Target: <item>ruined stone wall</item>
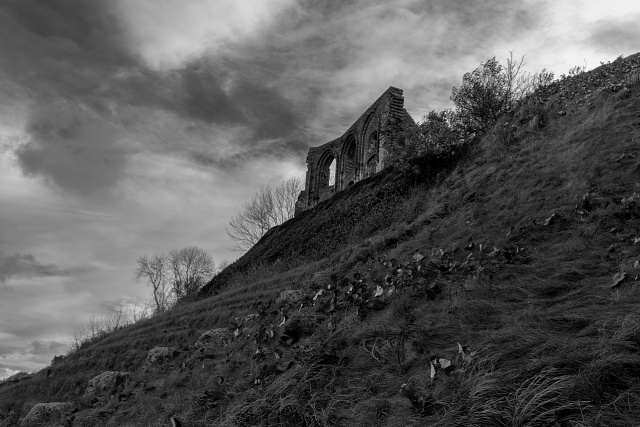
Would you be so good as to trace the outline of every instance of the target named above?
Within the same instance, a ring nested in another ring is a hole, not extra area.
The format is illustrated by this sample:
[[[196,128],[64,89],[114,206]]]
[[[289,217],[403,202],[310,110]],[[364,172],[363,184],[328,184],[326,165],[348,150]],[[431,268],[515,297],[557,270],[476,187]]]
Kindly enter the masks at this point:
[[[321,201],[329,198],[334,194],[367,177],[379,172],[383,169],[387,145],[393,143],[390,135],[392,128],[398,125],[402,126],[413,120],[404,108],[403,90],[390,86],[349,128],[342,136],[320,146],[310,148],[306,159],[307,167],[305,190],[300,194],[296,207],[296,213],[311,208]],[[330,164],[336,160],[335,183],[331,186],[328,180]]]

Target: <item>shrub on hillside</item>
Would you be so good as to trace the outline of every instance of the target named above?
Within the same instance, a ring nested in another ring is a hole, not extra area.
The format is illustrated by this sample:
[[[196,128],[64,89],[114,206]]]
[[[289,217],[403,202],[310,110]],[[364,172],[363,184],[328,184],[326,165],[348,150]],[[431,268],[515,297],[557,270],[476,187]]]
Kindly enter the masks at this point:
[[[389,147],[388,162],[401,168],[406,168],[410,163],[411,159],[416,159],[427,155],[442,156],[452,151],[452,149],[465,142],[465,136],[459,123],[455,112],[450,109],[438,112],[434,110],[424,117],[422,122],[408,127],[396,135],[396,143]]]
[[[462,85],[452,89],[451,99],[454,103],[454,108],[441,111],[432,111],[424,117],[422,122],[391,132],[395,143],[390,145],[387,157],[389,163],[403,169],[407,168],[411,159],[424,158],[433,167],[443,163],[447,164],[457,156],[459,149],[471,141],[477,139],[495,124],[502,114],[513,109],[516,105],[540,86],[549,84],[554,79],[554,74],[545,70],[534,74],[522,72],[524,57],[519,60],[515,60],[512,53],[507,60],[507,65],[503,67],[494,57],[482,63],[474,71],[464,74]]]
[[[464,74],[462,85],[458,87],[453,87],[451,97],[456,107],[456,111],[465,125],[466,131],[473,134],[483,133],[494,123],[507,106],[508,94],[507,80],[502,67],[494,57],[482,63],[473,71]]]
[[[482,134],[495,124],[501,114],[514,108],[516,104],[535,91],[538,87],[550,84],[554,78],[554,73],[544,69],[539,73],[530,74],[522,71],[524,64],[524,56],[519,60],[514,59],[512,52],[507,60],[507,64],[504,68],[494,57],[482,63],[475,70],[464,74],[461,86],[452,88],[451,100],[455,103],[455,114],[459,122],[463,127],[463,131],[471,135],[478,136]]]

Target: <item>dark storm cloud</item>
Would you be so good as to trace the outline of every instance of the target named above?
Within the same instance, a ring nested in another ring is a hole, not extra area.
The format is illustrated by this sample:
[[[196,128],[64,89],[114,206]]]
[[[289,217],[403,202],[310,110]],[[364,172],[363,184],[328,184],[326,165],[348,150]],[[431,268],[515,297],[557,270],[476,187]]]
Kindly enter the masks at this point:
[[[122,174],[127,162],[126,151],[119,143],[117,130],[107,123],[87,112],[74,107],[66,106],[48,105],[32,113],[28,129],[31,139],[16,150],[17,159],[24,175],[44,177],[46,181],[66,190],[82,195],[96,195],[115,186]]]
[[[480,2],[458,1],[406,1],[392,2],[376,0],[341,2],[315,1],[299,1],[299,7],[286,12],[257,48],[248,51],[253,61],[264,61],[269,68],[269,61],[288,65],[281,71],[287,81],[296,86],[294,99],[302,117],[301,128],[312,125],[310,139],[306,140],[307,145],[317,144],[340,135],[390,84],[405,89],[407,108],[420,105],[422,111],[450,106],[451,87],[459,83],[463,74],[495,54],[494,45],[504,43],[504,57],[508,55],[511,41],[535,31],[542,18],[544,3],[532,7],[529,1],[491,0]]]
[[[448,92],[465,70],[455,71],[447,63],[451,58],[471,55],[495,38],[529,30],[536,24],[536,9],[522,2],[492,0],[480,3],[459,1],[406,1],[395,4],[381,1],[302,1],[282,13],[275,24],[250,42],[235,42],[216,52],[203,48],[198,55],[166,69],[151,67],[137,54],[122,21],[122,9],[107,1],[73,0],[66,2],[23,0],[0,4],[0,54],[12,65],[0,71],[11,74],[41,106],[29,119],[28,129],[33,140],[17,152],[20,165],[27,175],[42,177],[64,189],[83,195],[115,187],[125,172],[130,149],[117,143],[118,130],[125,134],[131,122],[124,108],[157,109],[173,114],[190,128],[229,127],[245,129],[235,139],[203,141],[212,145],[233,144],[240,151],[211,149],[216,163],[223,168],[261,155],[289,151],[302,157],[308,146],[339,136],[388,85],[404,85],[408,103],[420,98],[448,98]],[[397,73],[407,73],[407,69],[421,66],[428,56],[433,63],[431,75],[415,76],[410,80],[370,79],[377,66],[389,63],[389,54],[399,59]],[[192,151],[187,140],[163,148],[174,151]],[[135,116],[152,130],[155,117],[143,113]],[[73,100],[63,113],[56,111],[58,99]],[[407,23],[417,28],[409,37],[420,40],[403,40]],[[196,139],[207,132],[193,132],[189,137]],[[148,139],[146,149],[154,150],[154,141]],[[59,125],[55,123],[58,114],[63,116]],[[363,96],[363,85],[370,87]]]
[[[243,125],[252,130],[252,140],[257,140],[277,138],[288,135],[298,127],[298,120],[303,119],[295,113],[295,105],[281,94],[276,88],[267,86],[264,82],[264,76],[251,71],[255,66],[248,62],[239,67],[244,72],[239,72],[230,67],[215,66],[210,59],[202,58],[187,64],[183,69],[176,71],[180,78],[175,99],[181,100],[181,103],[174,103],[175,112],[189,118],[196,118],[206,122],[218,124]]]
[[[223,80],[231,78],[230,73],[222,70],[217,72],[203,60],[190,63],[184,69],[179,71],[180,79],[180,84],[177,88],[177,94],[184,108],[177,110],[185,115],[200,119],[209,122],[224,124],[234,124],[246,122],[247,118],[236,104],[231,93],[223,89]]]
[[[411,2],[395,5],[378,2],[351,2],[305,1],[283,14],[279,21],[261,40],[235,46],[231,51],[212,55],[204,51],[200,56],[170,70],[154,70],[135,58],[126,42],[116,14],[106,2],[81,1],[57,2],[28,0],[3,4],[5,17],[23,37],[5,37],[1,45],[22,63],[19,70],[30,69],[29,77],[15,76],[40,97],[60,96],[78,101],[98,113],[86,126],[95,130],[97,137],[82,150],[85,143],[78,134],[87,134],[76,126],[75,137],[68,145],[38,132],[44,114],[41,110],[32,116],[29,128],[35,141],[19,152],[20,165],[27,174],[44,176],[62,187],[84,195],[116,184],[126,165],[126,153],[102,131],[114,126],[109,123],[100,123],[124,105],[161,109],[206,126],[239,126],[247,129],[242,138],[231,142],[243,147],[243,157],[253,148],[258,156],[269,150],[283,148],[302,153],[310,143],[321,143],[325,135],[316,140],[308,132],[308,127],[327,95],[338,98],[350,111],[336,108],[336,115],[345,117],[346,122],[353,121],[371,99],[364,101],[355,93],[359,88],[338,92],[342,83],[329,77],[336,71],[346,73],[366,57],[368,35],[383,34],[396,23],[401,24],[405,13],[416,15],[426,27],[444,20],[452,31],[444,37],[425,38],[424,46],[434,46],[435,56],[443,59],[456,53],[465,55],[474,45],[462,50],[461,34],[454,31],[457,26],[479,28],[484,37],[507,27],[527,28],[531,26],[531,14],[518,4],[493,1],[475,7],[461,2]],[[407,43],[394,37],[376,47],[384,50],[407,49]],[[29,63],[24,63],[24,50],[33,52]],[[411,51],[407,55],[427,55],[427,48],[425,52]],[[99,142],[101,147],[99,155],[91,155]],[[54,159],[62,165],[58,169],[47,159]],[[89,173],[87,181],[77,179],[85,173]],[[127,118],[120,118],[120,125],[125,126]],[[87,162],[81,161],[83,153],[89,157]],[[503,18],[501,26],[493,24]],[[335,125],[333,117],[327,117]]]
[[[243,79],[239,83],[236,89],[232,91],[233,96],[237,98],[238,102],[242,105],[247,107],[245,110],[249,124],[254,133],[253,135],[256,140],[279,138],[288,135],[298,127],[298,120],[304,119],[298,116],[295,111],[295,105],[290,101],[285,98],[275,89],[259,84],[254,81]]]
[[[81,97],[97,93],[100,86],[116,70],[136,64],[134,58],[128,51],[118,26],[116,16],[109,10],[107,1],[72,0],[66,1],[26,0],[11,0],[0,3],[0,54],[4,60],[0,72],[23,87],[24,92],[38,100],[63,97]]]
[[[189,160],[196,164],[207,168],[212,167],[225,170],[232,169],[237,166],[231,159],[214,156],[204,152],[193,152],[188,155]]]
[[[85,270],[82,269],[64,269],[54,264],[45,264],[37,261],[33,255],[29,254],[21,254],[17,253],[12,255],[6,256],[0,251],[0,283],[4,283],[11,278],[28,277],[68,276]]]
[[[223,157],[200,151],[191,152],[188,156],[189,160],[196,164],[206,168],[214,167],[213,168],[227,172],[243,172],[244,165],[249,162],[260,160],[264,162],[276,162],[288,159],[292,159],[299,164],[304,164],[306,154],[308,150],[308,145],[303,142],[310,138],[307,137],[299,139],[278,139],[270,142],[264,141],[260,144],[253,145],[249,149],[232,154],[227,155]]]
[[[282,15],[279,22],[257,43],[235,46],[230,59],[224,53],[207,60],[207,53],[175,69],[175,73],[150,70],[139,61],[134,60],[115,12],[107,1],[76,0],[61,2],[42,0],[20,0],[3,3],[4,14],[38,45],[22,46],[46,57],[29,68],[45,82],[50,83],[57,94],[94,97],[86,102],[99,108],[104,98],[136,105],[155,106],[172,111],[181,116],[215,124],[237,124],[252,127],[255,139],[282,137],[295,130],[307,119],[327,83],[328,73],[345,68],[358,60],[357,50],[362,49],[368,36],[388,31],[389,22],[401,20],[404,12],[417,16],[426,27],[446,21],[449,31],[441,37],[422,40],[424,47],[435,45],[442,57],[457,52],[464,54],[477,46],[461,47],[460,40],[473,31],[474,40],[484,42],[495,33],[506,31],[526,31],[534,26],[535,10],[522,3],[503,0],[484,1],[480,3],[461,1],[419,1],[396,4],[364,1],[335,2],[331,1],[302,1]],[[293,83],[300,86],[294,99],[283,95],[284,85]],[[385,48],[399,48],[408,43],[391,36]],[[350,33],[350,28],[366,26],[366,32]],[[16,39],[6,35],[4,44],[10,44]],[[305,88],[309,88],[310,96],[304,97]],[[308,104],[301,110],[299,103]],[[73,67],[68,66],[73,59]]]
[[[74,0],[67,2],[27,0],[3,3],[0,7],[0,54],[9,66],[3,66],[0,73],[20,84],[26,96],[38,105],[29,118],[27,128],[31,141],[16,152],[22,171],[29,176],[40,176],[61,188],[86,196],[98,191],[115,187],[125,172],[130,148],[119,144],[116,138],[125,134],[130,121],[122,109],[127,107],[164,110],[187,121],[191,127],[224,126],[241,127],[247,130],[241,139],[226,142],[243,147],[245,151],[265,140],[285,138],[292,140],[304,119],[295,101],[283,95],[276,80],[277,68],[284,66],[274,61],[253,61],[247,54],[231,59],[224,55],[214,58],[205,53],[171,70],[150,69],[139,57],[134,56],[109,2]],[[136,120],[148,121],[146,128],[154,128],[153,116],[137,115]],[[185,143],[165,147],[173,151],[182,151]],[[63,111],[58,111],[61,98],[64,102]],[[151,140],[146,149],[154,149]]]
[[[95,112],[96,107],[106,105],[101,99],[101,88],[115,70],[134,64],[119,35],[116,17],[107,8],[107,2],[76,0],[67,1],[21,0],[3,2],[0,6],[0,54],[4,59],[0,74],[20,85],[24,96],[33,106],[27,119],[26,131],[29,137],[27,142],[16,148],[17,161],[25,175],[42,177],[61,188],[85,195],[113,186],[117,182],[126,162],[123,150],[116,146],[117,131]]]
[[[0,4],[0,11],[12,18],[27,31],[46,40],[53,42],[57,39],[65,41],[93,55],[102,57],[104,61],[127,56],[116,15],[109,8],[109,2],[102,0],[66,0],[62,1],[42,0],[8,0]]]

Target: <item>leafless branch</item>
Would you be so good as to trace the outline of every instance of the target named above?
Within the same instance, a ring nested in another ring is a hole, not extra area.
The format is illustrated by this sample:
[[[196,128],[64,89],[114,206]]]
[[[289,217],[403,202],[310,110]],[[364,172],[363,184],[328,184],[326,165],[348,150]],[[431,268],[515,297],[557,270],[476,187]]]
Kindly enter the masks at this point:
[[[293,217],[295,210],[295,204],[300,193],[305,186],[301,178],[294,177],[274,187],[269,185],[262,187],[250,201],[244,203],[242,212],[232,218],[226,231],[229,236],[237,243],[233,250],[243,251],[249,249],[258,242],[269,229]]]
[[[200,247],[192,246],[169,252],[169,260],[173,274],[173,292],[177,300],[197,294],[200,289],[216,272],[215,263],[210,254]]]
[[[168,284],[168,276],[169,258],[163,253],[159,254],[155,254],[150,257],[146,255],[139,257],[137,261],[138,266],[135,272],[135,278],[137,282],[143,279],[152,287],[156,313],[161,313],[167,310],[171,305],[171,296]]]

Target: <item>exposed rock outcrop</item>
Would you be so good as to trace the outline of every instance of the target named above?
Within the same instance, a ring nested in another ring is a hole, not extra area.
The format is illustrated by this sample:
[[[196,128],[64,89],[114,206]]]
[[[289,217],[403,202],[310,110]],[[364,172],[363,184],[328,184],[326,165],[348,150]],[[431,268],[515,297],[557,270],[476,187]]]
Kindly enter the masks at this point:
[[[259,322],[260,318],[260,315],[256,313],[252,313],[247,315],[246,315],[243,320],[243,325],[245,325],[245,326],[253,324]]]
[[[93,396],[104,393],[111,394],[124,386],[124,384],[129,377],[129,372],[106,371],[96,376],[90,380],[85,392],[85,396]]]
[[[143,371],[148,371],[153,368],[164,364],[169,360],[171,360],[179,354],[178,350],[173,347],[165,347],[159,346],[155,347],[149,351],[147,357],[143,366]]]
[[[54,426],[67,425],[70,423],[69,416],[74,409],[74,405],[70,402],[49,402],[47,403],[39,403],[34,406],[20,424],[23,427],[40,426]]]
[[[233,338],[233,334],[226,328],[215,328],[204,333],[199,337],[194,346],[203,354],[207,356],[213,356],[229,345]]]
[[[275,307],[280,307],[283,305],[296,303],[302,300],[305,296],[305,292],[302,290],[286,290],[281,292],[275,302]]]
[[[301,313],[297,312],[292,314],[290,318],[287,318],[283,325],[283,330],[280,339],[281,343],[288,345],[294,344],[303,338],[312,335],[316,328],[316,326],[325,316],[310,315],[309,313]]]

